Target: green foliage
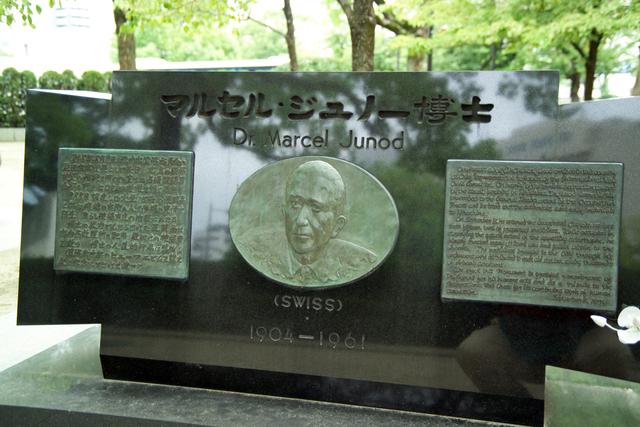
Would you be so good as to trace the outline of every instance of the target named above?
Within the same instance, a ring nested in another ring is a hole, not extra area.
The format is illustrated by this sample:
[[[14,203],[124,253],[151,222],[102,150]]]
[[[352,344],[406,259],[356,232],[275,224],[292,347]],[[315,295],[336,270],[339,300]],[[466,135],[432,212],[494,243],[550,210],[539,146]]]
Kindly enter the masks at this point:
[[[637,35],[640,28],[640,2],[629,2],[622,0],[567,0],[563,1],[553,0],[528,6],[523,0],[511,0],[511,12],[518,21],[528,29],[522,33],[521,45],[529,49],[523,49],[520,55],[533,62],[532,54],[542,51],[548,54],[551,53],[563,63],[584,62],[588,53],[589,43],[596,37],[602,37],[602,45],[616,36]],[[612,56],[608,55],[607,68],[616,67],[611,63]],[[600,60],[605,59],[601,53]],[[566,68],[559,64],[561,69]]]
[[[398,48],[391,43],[392,38],[388,36],[383,35],[381,30],[376,31],[376,46],[374,54],[374,69],[377,71],[402,71],[406,68],[403,63],[406,61],[401,61],[401,57],[402,55]]]
[[[103,75],[106,81],[106,88],[105,92],[110,93],[112,89],[112,72],[108,71],[109,72],[104,72]]]
[[[283,37],[268,29],[253,22],[245,21],[241,31],[233,31],[227,28],[218,28],[214,25],[208,26],[203,25],[186,33],[179,22],[160,23],[156,25],[145,25],[136,32],[137,52],[137,57],[158,57],[171,61],[210,60],[257,58],[264,58],[287,53],[287,48]]]
[[[0,82],[1,89],[0,94],[0,122],[5,123],[10,127],[17,126],[23,119],[20,114],[19,105],[19,93],[21,88],[20,73],[14,68],[8,68],[3,71]]]
[[[0,23],[4,23],[7,25],[11,25],[14,23],[16,14],[20,17],[23,25],[27,25],[34,28],[33,19],[34,13],[40,14],[42,11],[42,7],[37,4],[33,5],[33,0],[0,0]],[[53,7],[57,3],[61,3],[54,0],[49,0],[48,3],[49,7]]]
[[[148,25],[153,26],[161,24],[179,23],[181,30],[186,32],[203,27],[209,27],[213,25],[223,25],[230,21],[237,21],[244,17],[250,0],[201,0],[197,1],[189,0],[113,0],[114,8],[118,7],[126,13],[127,20],[121,31],[133,31],[138,27],[143,28]]]
[[[431,26],[434,34],[429,38],[407,35],[395,37],[393,45],[406,51],[421,52],[433,52],[434,66],[438,69],[508,69],[547,68],[557,69],[567,77],[577,72],[585,77],[587,64],[592,68],[595,55],[589,55],[589,46],[593,47],[595,40],[598,51],[596,73],[606,74],[622,67],[629,67],[611,42],[627,38],[636,42],[640,33],[640,2],[633,0],[550,0],[541,1],[521,0],[388,0],[378,9],[379,13],[388,12],[416,27]]]
[[[68,90],[73,90],[77,89],[78,79],[71,70],[64,70],[62,74],[55,71],[45,71],[40,77],[38,81],[39,87],[45,89]]]
[[[203,0],[199,1],[187,0],[113,0],[113,5],[116,24],[116,30],[119,40],[124,42],[118,44],[119,61],[122,67],[134,70],[136,53],[135,44],[135,37],[121,37],[127,33],[133,33],[133,35],[147,27],[154,27],[166,24],[171,25],[177,29],[173,35],[183,33],[192,33],[201,28],[208,28],[207,34],[212,34],[211,28],[225,24],[233,20],[238,21],[246,14],[248,3],[252,0]],[[198,44],[188,43],[171,44],[168,49],[164,49],[164,44],[157,47],[164,52],[171,52],[178,46],[198,47]],[[163,57],[166,55],[153,55]]]
[[[306,72],[323,72],[346,71],[351,71],[351,63],[350,59],[347,61],[334,58],[305,58],[299,61],[299,70]],[[285,64],[275,69],[275,71],[285,72],[290,71],[289,65]]]
[[[77,87],[78,90],[94,91],[99,92],[109,92],[109,78],[105,74],[95,71],[87,71],[82,74],[81,78],[78,82]]]
[[[55,71],[47,71],[42,74],[38,80],[38,84],[40,88],[47,89],[61,89],[64,84],[64,80],[62,75]]]
[[[68,70],[64,70],[61,76],[62,78],[62,85],[61,89],[66,90],[75,90],[77,87],[78,80],[77,78],[72,71],[67,69]]]
[[[0,126],[7,127],[24,127],[26,117],[25,110],[27,89],[32,88],[36,86],[36,80],[34,74],[29,71],[19,72],[14,68],[7,68],[2,73],[0,80]]]
[[[436,49],[448,49],[471,45],[482,46],[501,46],[507,40],[511,43],[519,39],[525,28],[508,13],[509,0],[504,1],[484,0],[397,0],[387,2],[386,8],[393,11],[395,15],[416,27],[425,26],[434,26],[433,37],[429,38],[406,36],[398,39],[397,43],[416,52],[423,52],[427,53]]]
[[[6,68],[0,76],[0,127],[24,127],[26,123],[26,106],[27,90],[38,87],[44,89],[71,90],[77,89],[104,92],[109,92],[111,83],[111,72],[101,73],[94,71],[83,72],[82,78],[78,80],[71,70],[65,70],[62,74],[55,71],[45,71],[38,80],[31,71],[18,72],[15,68]]]
[[[22,89],[26,95],[26,90],[37,87],[37,80],[33,72],[26,70],[21,73],[21,77]]]

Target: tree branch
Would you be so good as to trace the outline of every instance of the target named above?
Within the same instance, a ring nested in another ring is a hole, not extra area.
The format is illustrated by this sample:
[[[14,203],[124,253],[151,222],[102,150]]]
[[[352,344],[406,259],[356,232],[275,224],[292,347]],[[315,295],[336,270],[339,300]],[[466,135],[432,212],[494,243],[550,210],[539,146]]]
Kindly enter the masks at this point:
[[[596,45],[599,45],[604,37],[604,33],[602,32],[598,32],[596,28],[593,28],[591,31],[592,36],[596,36],[595,37],[594,43],[595,41]]]
[[[382,27],[387,29],[398,35],[415,34],[417,29],[406,22],[398,19],[392,14],[385,11],[381,16],[377,14],[375,15],[376,23]]]
[[[582,59],[587,60],[586,55],[584,51],[580,46],[580,45],[575,42],[571,42],[572,47],[576,50]]]
[[[353,18],[353,10],[349,1],[347,0],[337,0],[337,1],[341,7],[346,16],[348,21],[351,22]]]
[[[289,55],[290,61],[290,70],[296,72],[294,71],[298,71],[298,66],[296,45],[295,34],[294,21],[291,7],[290,0],[284,0],[284,4],[283,11],[285,16],[286,24],[287,29],[285,38]]]
[[[249,15],[246,19],[264,27],[286,38],[286,34],[283,32],[263,22],[253,18]]]

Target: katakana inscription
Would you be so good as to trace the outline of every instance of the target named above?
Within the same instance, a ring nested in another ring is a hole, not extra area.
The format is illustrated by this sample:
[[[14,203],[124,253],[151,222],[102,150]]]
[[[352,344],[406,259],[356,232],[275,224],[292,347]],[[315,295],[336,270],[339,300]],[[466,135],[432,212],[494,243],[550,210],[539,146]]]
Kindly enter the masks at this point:
[[[68,271],[186,279],[188,275],[191,215],[193,152],[137,150],[91,149],[61,148],[59,152],[58,195],[54,268],[59,271]]]
[[[490,113],[495,105],[491,103],[483,103],[479,96],[472,96],[470,103],[460,102],[441,94],[430,96],[423,95],[404,106],[387,105],[384,101],[372,94],[367,95],[359,106],[348,107],[341,101],[330,99],[324,101],[315,96],[304,97],[294,94],[286,101],[270,101],[265,93],[238,94],[224,90],[217,96],[203,92],[190,95],[182,94],[161,95],[160,100],[169,115],[174,118],[182,117],[191,118],[195,116],[205,118],[217,115],[224,119],[251,118],[270,118],[277,108],[286,108],[286,118],[293,121],[302,121],[316,118],[320,120],[339,120],[346,121],[354,119],[361,122],[371,120],[373,116],[381,120],[393,119],[407,120],[413,117],[418,124],[441,125],[447,121],[459,118],[468,123],[490,123],[492,118]]]

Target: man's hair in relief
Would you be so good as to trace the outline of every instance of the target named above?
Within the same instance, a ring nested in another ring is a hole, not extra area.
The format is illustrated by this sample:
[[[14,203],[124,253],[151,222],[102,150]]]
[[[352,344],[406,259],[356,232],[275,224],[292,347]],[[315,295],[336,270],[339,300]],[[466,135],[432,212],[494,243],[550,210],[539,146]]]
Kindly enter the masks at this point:
[[[286,192],[285,197],[287,197],[290,189],[293,184],[293,180],[302,175],[311,179],[317,179],[317,177],[321,177],[329,182],[332,187],[330,190],[332,197],[331,203],[334,210],[338,215],[343,215],[346,204],[346,192],[344,182],[341,176],[337,170],[327,162],[319,160],[312,160],[304,163],[298,166],[288,178],[285,190]]]

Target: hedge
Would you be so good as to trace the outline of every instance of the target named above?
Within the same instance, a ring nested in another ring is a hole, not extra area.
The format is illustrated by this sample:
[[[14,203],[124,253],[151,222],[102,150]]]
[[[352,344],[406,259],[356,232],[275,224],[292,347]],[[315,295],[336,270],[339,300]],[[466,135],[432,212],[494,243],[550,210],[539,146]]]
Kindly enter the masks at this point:
[[[66,70],[61,73],[54,71],[45,71],[38,80],[31,71],[20,72],[13,68],[6,68],[0,76],[0,127],[24,127],[26,122],[26,114],[25,110],[27,89],[35,88],[65,90],[82,90],[102,92],[110,92],[111,72],[102,73],[95,71],[87,71],[78,79],[71,70]]]

